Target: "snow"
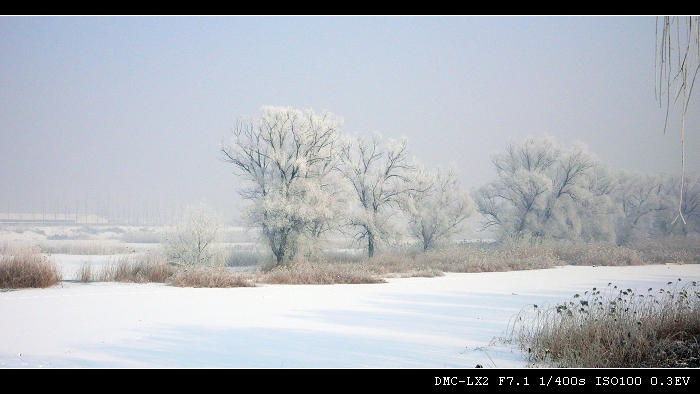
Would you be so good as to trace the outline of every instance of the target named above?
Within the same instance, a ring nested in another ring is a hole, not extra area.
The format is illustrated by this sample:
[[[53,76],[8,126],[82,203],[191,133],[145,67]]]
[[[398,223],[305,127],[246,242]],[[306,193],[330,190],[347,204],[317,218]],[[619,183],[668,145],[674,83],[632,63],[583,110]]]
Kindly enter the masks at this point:
[[[451,273],[435,278],[393,278],[382,284],[348,285],[262,285],[252,288],[180,288],[162,284],[88,283],[67,280],[52,288],[0,291],[0,367],[5,368],[472,368],[479,364],[487,368],[523,368],[528,365],[518,348],[491,341],[505,334],[510,319],[523,308],[534,303],[543,306],[570,300],[573,295],[612,283],[619,287],[645,290],[662,288],[670,281],[700,280],[700,265],[655,265],[626,267],[584,267],[568,266],[544,270],[495,273]],[[54,255],[65,271],[73,270],[81,262],[78,256]],[[107,261],[108,256],[91,256],[93,262]]]

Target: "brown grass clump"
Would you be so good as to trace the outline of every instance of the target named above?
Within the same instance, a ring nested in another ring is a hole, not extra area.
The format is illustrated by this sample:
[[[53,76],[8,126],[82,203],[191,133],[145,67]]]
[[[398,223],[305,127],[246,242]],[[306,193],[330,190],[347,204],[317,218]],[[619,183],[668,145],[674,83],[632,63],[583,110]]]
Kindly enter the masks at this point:
[[[417,265],[426,265],[445,272],[473,273],[480,272],[503,272],[507,271],[541,269],[552,268],[563,263],[557,260],[551,248],[543,245],[526,243],[516,244],[507,244],[461,245],[443,249],[431,251],[415,256]]]
[[[371,272],[375,275],[383,277],[398,277],[402,278],[415,277],[433,277],[444,276],[443,271],[439,268],[432,264],[420,259],[421,255],[413,256],[404,253],[396,254],[381,254],[363,262],[362,266],[369,272]]]
[[[374,271],[364,264],[340,263],[298,261],[275,267],[265,267],[259,276],[259,281],[263,283],[272,284],[350,284],[383,283],[385,280],[377,276]]]
[[[700,367],[700,287],[698,282],[690,282],[678,290],[677,283],[669,282],[668,287],[655,292],[650,288],[646,294],[637,294],[631,289],[619,289],[615,286],[585,292],[583,296],[576,294],[571,301],[544,310],[536,305],[526,308],[515,317],[505,341],[516,341],[532,364],[568,368],[638,368],[661,367]]]
[[[191,268],[181,270],[172,276],[172,285],[179,287],[197,287],[220,288],[243,287],[255,287],[255,277],[246,273],[236,273],[224,267],[204,267],[196,266]]]
[[[52,258],[42,254],[38,248],[25,245],[16,246],[4,245],[0,249],[0,288],[7,289],[34,288],[47,288],[59,283],[62,279],[61,271]]]
[[[551,243],[551,247],[556,258],[567,264],[585,266],[634,266],[646,264],[644,260],[638,251],[629,247],[606,243],[598,243],[594,242],[586,243],[577,243],[561,241]]]
[[[166,263],[164,259],[159,259],[156,254],[147,254],[140,256],[121,256],[117,262],[105,265],[98,269],[93,268],[91,262],[84,262],[81,267],[78,273],[79,281],[86,282],[100,281],[104,282],[113,281],[117,282],[150,283],[148,282],[163,283],[168,282],[176,270],[173,266]]]
[[[669,237],[652,240],[646,240],[629,246],[636,251],[647,264],[696,264],[700,263],[700,238],[696,237]]]

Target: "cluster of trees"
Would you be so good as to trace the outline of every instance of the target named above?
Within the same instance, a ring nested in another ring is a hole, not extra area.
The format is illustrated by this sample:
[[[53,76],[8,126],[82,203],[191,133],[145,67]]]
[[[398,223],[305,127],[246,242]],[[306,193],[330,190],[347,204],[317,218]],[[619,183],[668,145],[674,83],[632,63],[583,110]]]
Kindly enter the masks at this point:
[[[265,106],[258,118],[238,118],[230,141],[221,145],[223,160],[236,166],[234,173],[243,180],[239,194],[250,202],[243,216],[248,225],[259,228],[278,264],[292,259],[300,253],[309,254],[317,252],[323,236],[336,230],[349,234],[366,248],[369,258],[374,255],[379,245],[394,242],[406,234],[418,241],[424,250],[434,247],[461,230],[475,210],[485,218],[483,229],[491,229],[498,239],[558,239],[613,242],[623,244],[651,236],[663,236],[700,231],[700,179],[697,175],[671,176],[615,172],[588,150],[584,143],[576,143],[569,149],[551,137],[529,138],[522,142],[511,140],[505,151],[494,155],[492,161],[497,173],[496,179],[471,193],[462,191],[456,169],[430,171],[410,154],[406,139],[384,141],[378,133],[367,139],[360,135],[341,135],[342,120],[328,111],[318,114],[286,107]],[[678,205],[681,189],[684,196],[679,214]]]
[[[313,252],[323,234],[336,230],[350,230],[356,239],[365,243],[370,258],[380,242],[388,242],[403,232],[395,218],[402,214],[409,234],[421,242],[424,250],[433,247],[459,230],[473,211],[473,204],[485,220],[484,229],[492,229],[498,239],[560,239],[615,242],[621,245],[643,238],[700,232],[700,175],[686,174],[684,162],[684,122],[694,81],[700,67],[698,60],[700,24],[697,16],[685,17],[665,17],[657,21],[659,86],[659,101],[666,97],[667,117],[673,103],[682,103],[681,154],[682,173],[676,176],[613,172],[580,142],[567,149],[548,135],[540,139],[530,138],[521,143],[511,141],[505,152],[492,156],[498,178],[470,194],[460,191],[456,170],[427,172],[409,153],[405,139],[382,144],[378,133],[369,141],[359,136],[340,136],[342,120],[327,111],[319,115],[286,107],[263,107],[261,117],[254,119],[239,118],[230,142],[221,146],[224,160],[234,164],[245,185],[239,193],[250,202],[245,216],[249,225],[260,228],[278,264],[301,252]],[[674,63],[673,47],[680,53]]]
[[[460,189],[456,172],[428,171],[410,154],[406,140],[389,139],[385,144],[378,133],[368,140],[358,135],[341,135],[342,120],[328,111],[318,114],[310,110],[302,111],[288,107],[265,106],[257,118],[238,118],[231,140],[220,147],[223,159],[236,167],[234,172],[244,182],[238,193],[249,202],[244,214],[247,224],[259,228],[275,258],[278,265],[301,253],[313,253],[320,244],[321,237],[332,231],[346,231],[365,246],[371,258],[380,244],[395,241],[396,235],[403,232],[398,226],[400,215],[408,224],[411,234],[421,241],[426,250],[456,232],[473,211],[471,197]]]
[[[497,178],[473,193],[477,209],[485,218],[484,228],[491,228],[499,238],[536,239],[557,239],[613,242],[622,245],[651,237],[675,235],[687,235],[692,232],[700,232],[700,176],[696,174],[685,174],[681,176],[657,175],[612,171],[580,142],[569,148],[560,145],[551,135],[538,139],[530,137],[521,143],[511,140],[505,152],[493,155],[492,160],[497,172]],[[681,190],[684,196],[679,210]]]

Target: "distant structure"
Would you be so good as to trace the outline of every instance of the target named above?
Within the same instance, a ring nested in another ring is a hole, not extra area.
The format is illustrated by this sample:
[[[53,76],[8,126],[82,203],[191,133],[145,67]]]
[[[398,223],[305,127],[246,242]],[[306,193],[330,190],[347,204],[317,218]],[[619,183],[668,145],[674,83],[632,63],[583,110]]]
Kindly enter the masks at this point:
[[[109,220],[107,218],[95,215],[64,215],[20,213],[7,213],[0,216],[0,223],[7,224],[109,224]]]

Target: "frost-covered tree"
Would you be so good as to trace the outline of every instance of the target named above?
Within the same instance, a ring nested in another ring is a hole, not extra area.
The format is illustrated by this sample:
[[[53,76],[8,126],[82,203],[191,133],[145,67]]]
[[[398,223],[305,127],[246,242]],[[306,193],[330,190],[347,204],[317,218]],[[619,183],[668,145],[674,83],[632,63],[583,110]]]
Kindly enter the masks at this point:
[[[406,138],[399,140],[389,139],[385,147],[381,145],[382,138],[379,133],[374,133],[371,142],[358,135],[346,137],[340,156],[341,164],[340,169],[343,176],[351,185],[356,206],[348,220],[349,227],[356,231],[353,235],[357,240],[366,242],[369,258],[373,257],[379,243],[389,241],[402,231],[391,219],[396,215],[401,200],[410,189],[410,180],[416,167],[410,158]]]
[[[700,232],[700,176],[696,173],[685,174],[685,179],[681,182],[681,174],[669,175],[663,174],[657,175],[623,172],[618,175],[619,183],[615,195],[615,200],[621,209],[616,221],[617,244],[623,245],[650,238],[672,236],[687,236],[694,232]],[[681,211],[685,220],[678,220],[678,203],[680,199],[681,183],[683,195]]]
[[[617,186],[617,179],[615,175],[608,166],[598,161],[596,165],[586,173],[586,177],[587,185],[586,189],[589,193],[587,199],[582,200],[578,214],[581,219],[582,224],[580,237],[584,240],[590,240],[610,242],[615,242],[615,235],[614,218],[619,209],[614,200],[614,196]]]
[[[228,144],[222,144],[221,150],[225,161],[235,165],[235,173],[243,180],[243,186],[239,190],[240,195],[251,202],[244,213],[249,225],[260,228],[276,260],[277,265],[287,260],[291,260],[302,245],[302,240],[322,233],[333,226],[332,222],[337,219],[334,206],[335,183],[331,175],[339,156],[338,149],[339,131],[343,121],[328,111],[318,114],[310,110],[304,112],[288,107],[264,106],[258,119],[239,118],[233,131],[234,135]]]
[[[575,142],[571,148],[560,147],[561,153],[553,169],[552,182],[553,187],[552,192],[548,199],[548,203],[542,219],[545,225],[544,236],[560,239],[574,239],[608,241],[612,242],[614,238],[614,231],[611,214],[614,210],[612,195],[615,186],[614,177],[609,168],[588,150],[586,145],[580,142]]]
[[[616,222],[616,239],[618,245],[624,245],[647,238],[651,235],[655,213],[668,208],[662,204],[662,200],[669,191],[665,190],[664,183],[661,177],[636,172],[632,173],[624,171],[618,175],[618,186],[615,199],[620,208],[620,214]]]
[[[197,205],[191,205],[186,208],[180,221],[173,223],[167,228],[163,244],[166,257],[172,264],[187,266],[215,266],[223,264],[223,257],[217,244],[221,241],[223,226],[221,218],[205,202],[201,202]]]
[[[417,239],[421,242],[424,251],[434,247],[440,242],[448,239],[463,228],[466,219],[470,217],[473,212],[473,202],[471,197],[468,193],[461,190],[456,168],[450,167],[446,173],[438,168],[434,173],[423,170],[418,172],[413,181],[417,183],[414,187],[410,188],[403,205],[408,218],[408,227],[410,235]]]
[[[486,217],[485,228],[493,227],[499,237],[503,238],[509,236],[521,237],[527,234],[536,235],[542,235],[542,224],[540,219],[547,206],[548,198],[553,188],[550,171],[561,153],[560,149],[554,144],[553,138],[547,136],[541,142],[530,137],[522,144],[517,144],[512,138],[505,152],[492,155],[492,160],[497,172],[497,179],[479,189],[475,198],[478,211]]]
[[[607,214],[611,209],[612,182],[604,182],[608,175],[607,167],[596,157],[588,151],[584,143],[577,142],[570,150],[560,145],[553,137],[546,135],[540,139],[529,137],[522,143],[511,140],[505,152],[494,154],[492,160],[497,172],[497,179],[479,189],[475,196],[476,208],[485,218],[484,228],[493,228],[499,238],[545,238],[568,239],[612,238],[612,231]]]
[[[682,185],[682,191],[683,199],[680,200],[681,188],[681,175],[669,176],[665,176],[661,178],[661,184],[659,196],[660,202],[662,209],[654,213],[653,236],[663,236],[678,235],[687,236],[693,233],[700,233],[700,173],[686,173]],[[682,201],[681,206],[681,211],[685,220],[678,220],[678,201]]]

